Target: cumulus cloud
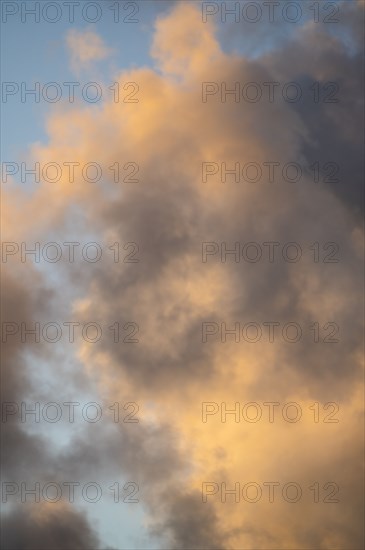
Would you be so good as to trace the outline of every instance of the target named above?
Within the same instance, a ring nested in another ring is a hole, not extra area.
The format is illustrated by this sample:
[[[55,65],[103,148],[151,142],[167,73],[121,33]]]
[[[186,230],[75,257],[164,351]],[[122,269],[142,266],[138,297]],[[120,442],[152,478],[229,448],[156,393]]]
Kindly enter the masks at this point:
[[[4,518],[2,525],[3,532],[2,536],[4,547],[10,550],[17,550],[21,547],[25,550],[57,550],[61,547],[66,550],[95,550],[100,548],[97,538],[84,516],[80,513],[76,512],[64,505],[34,505],[17,508]],[[20,524],[22,528],[18,529]]]
[[[100,184],[70,183],[65,176],[56,186],[43,182],[24,208],[19,208],[10,191],[13,221],[51,201],[55,209],[51,216],[42,215],[32,228],[35,234],[71,232],[76,207],[82,207],[82,219],[75,224],[105,242],[138,242],[140,263],[95,264],[93,271],[64,274],[73,284],[73,311],[80,322],[120,319],[138,322],[140,330],[138,345],[113,345],[111,338],[77,347],[78,358],[106,401],[124,401],[136,394],[141,405],[141,425],[120,435],[124,450],[121,454],[112,435],[100,432],[100,440],[109,451],[103,460],[87,439],[77,453],[69,453],[56,463],[65,471],[77,462],[102,473],[113,467],[138,479],[150,520],[150,533],[162,536],[168,548],[262,548],[360,548],[362,507],[360,435],[362,362],[361,283],[362,236],[358,204],[361,193],[361,70],[360,55],[349,52],[340,34],[330,37],[325,25],[305,26],[283,47],[254,59],[222,51],[213,24],[201,24],[199,11],[190,4],[179,5],[157,21],[151,53],[157,66],[120,73],[119,82],[138,82],[140,93],[138,104],[105,102],[102,109],[76,107],[56,115],[49,121],[49,143],[33,150],[40,162],[74,160],[109,165],[133,160],[140,166],[139,183],[114,183],[110,176]],[[340,80],[341,102],[332,104],[303,102],[219,102],[219,94],[203,104],[201,97],[202,82],[259,82],[296,80],[305,91],[312,83]],[[341,165],[341,180],[335,184],[314,181],[307,169],[299,182],[222,182],[218,176],[202,182],[202,162],[234,163],[297,162],[308,167],[318,160],[321,166],[334,159]],[[219,342],[202,343],[201,330],[203,321],[226,322],[230,327],[236,322],[297,322],[307,329],[302,341]],[[300,422],[219,422],[219,415],[203,424],[200,404],[205,401],[232,406],[237,402],[298,402],[304,413]],[[279,498],[273,503],[221,502],[219,496],[202,502],[202,482],[235,484],[296,481],[306,494],[296,505]],[[232,245],[236,242],[298,242],[304,255],[298,263],[285,262],[281,254],[276,262],[219,262],[219,254],[202,263],[201,246],[206,241]],[[308,485],[335,482],[341,487],[339,503],[313,502]],[[341,328],[339,343],[313,343],[309,326],[334,322]],[[339,403],[340,423],[314,423],[310,407],[317,402],[321,409],[328,402]],[[335,242],[340,252],[338,263],[313,262],[312,245]],[[346,26],[357,22],[351,6]]]

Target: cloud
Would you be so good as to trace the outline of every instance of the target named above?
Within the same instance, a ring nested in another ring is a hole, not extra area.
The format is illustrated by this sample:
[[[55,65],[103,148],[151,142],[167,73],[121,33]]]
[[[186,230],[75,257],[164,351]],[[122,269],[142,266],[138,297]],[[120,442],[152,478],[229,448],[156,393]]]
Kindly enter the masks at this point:
[[[83,31],[79,31],[75,29],[68,30],[66,37],[66,41],[67,47],[71,56],[71,66],[74,71],[78,72],[83,69],[87,69],[91,67],[93,63],[106,59],[112,54],[113,50],[107,47],[104,43],[102,38],[95,32],[91,30]]]
[[[77,348],[77,358],[106,401],[130,402],[132,395],[141,405],[141,422],[137,430],[123,430],[116,444],[115,433],[97,432],[106,454],[98,454],[90,431],[75,452],[70,449],[55,462],[63,472],[77,471],[77,463],[92,472],[120,471],[138,480],[150,521],[150,532],[163,538],[168,548],[355,548],[361,548],[360,442],[362,325],[361,320],[361,228],[359,217],[361,143],[357,121],[361,119],[359,56],[351,53],[340,36],[330,36],[325,25],[303,27],[285,46],[254,59],[222,51],[213,25],[201,23],[198,9],[182,4],[157,21],[152,53],[156,69],[141,68],[119,74],[119,82],[138,82],[140,102],[133,104],[105,102],[101,110],[77,107],[54,116],[49,122],[49,142],[33,151],[41,162],[75,160],[108,166],[133,160],[140,166],[139,183],[114,183],[109,173],[100,184],[70,183],[65,176],[56,186],[43,181],[24,209],[10,192],[13,223],[34,211],[42,213],[32,230],[35,235],[72,233],[72,224],[106,243],[134,242],[139,244],[140,263],[96,264],[91,271],[67,268],[63,280],[72,282],[72,311],[78,321],[136,321],[140,327],[139,344],[113,344],[111,336],[96,344],[82,343]],[[219,102],[219,95],[206,103],[201,102],[201,82],[239,82],[298,81],[305,91],[310,83],[338,80],[347,68],[349,76],[341,81],[341,104],[273,102]],[[254,183],[200,179],[202,162],[228,163],[296,162],[307,166],[317,161],[322,164],[335,159],[341,166],[341,180],[336,185],[314,181],[307,169],[299,182]],[[306,332],[299,343],[263,340],[257,343],[201,342],[201,328],[203,321],[234,322],[299,322]],[[306,495],[295,506],[280,498],[274,503],[221,503],[218,496],[202,503],[201,489],[203,481],[234,483],[297,481]],[[229,409],[237,402],[300,402],[304,418],[298,423],[264,421],[258,423],[201,421],[201,402],[227,403]],[[304,253],[299,263],[284,262],[282,255],[274,262],[220,262],[218,256],[203,264],[200,244],[207,241],[232,245],[236,242],[298,242]],[[340,503],[312,502],[308,486],[317,481],[322,489],[328,481],[340,485]],[[313,343],[309,326],[334,322],[340,326],[339,344]],[[327,402],[339,403],[340,423],[314,423],[311,406],[316,402],[322,413]],[[318,241],[322,255],[325,243],[333,242],[339,245],[340,263],[313,262],[312,247]],[[51,216],[42,212],[49,203],[55,206]],[[356,20],[350,7],[349,30]]]
[[[209,59],[213,60],[221,54],[219,45],[212,31],[212,25],[204,26],[196,16],[197,12],[195,8],[191,5],[178,4],[167,16],[158,17],[155,26],[155,36],[151,52],[153,57],[157,60],[159,67],[165,72],[170,74],[193,73],[196,66],[199,71],[203,63],[206,63]]]
[[[21,547],[28,550],[55,549],[63,548],[69,550],[99,548],[100,544],[96,534],[85,516],[73,506],[64,500],[57,503],[29,503],[17,504],[11,503],[11,497],[6,497],[6,482],[19,484],[26,483],[27,488],[34,487],[36,482],[63,481],[61,471],[69,463],[68,475],[80,478],[78,456],[74,457],[74,444],[80,450],[83,443],[79,440],[73,440],[67,452],[61,458],[44,435],[30,432],[27,424],[20,423],[19,418],[11,414],[7,415],[6,410],[11,411],[14,405],[20,407],[22,402],[33,408],[32,404],[44,400],[43,389],[37,381],[34,370],[34,364],[46,360],[51,368],[57,367],[57,356],[43,343],[32,343],[30,338],[26,344],[17,339],[7,338],[7,342],[2,344],[1,381],[2,413],[1,436],[3,442],[1,456],[3,504],[1,523],[2,527],[2,547],[7,550],[16,550]],[[34,326],[34,315],[49,315],[49,305],[52,300],[52,291],[47,287],[43,278],[28,265],[24,271],[12,269],[3,264],[2,275],[2,282],[7,291],[1,305],[2,330],[8,321],[19,325],[24,322],[29,329]],[[47,403],[52,392],[49,386],[46,390]],[[62,393],[58,387],[58,397],[52,396],[55,403]]]
[[[96,550],[101,547],[97,537],[83,515],[64,505],[27,505],[23,504],[15,509],[2,520],[2,538],[4,546],[7,550],[17,550],[21,547],[25,550],[57,550],[61,547],[65,550]],[[21,524],[22,528],[18,529]]]

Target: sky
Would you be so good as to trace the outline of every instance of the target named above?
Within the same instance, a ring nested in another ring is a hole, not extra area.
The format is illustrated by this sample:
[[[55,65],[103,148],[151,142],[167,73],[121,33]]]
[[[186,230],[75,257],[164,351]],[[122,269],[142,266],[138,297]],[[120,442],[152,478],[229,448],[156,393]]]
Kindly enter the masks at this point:
[[[354,0],[331,2],[191,2],[187,1],[81,2],[2,2],[2,99],[1,103],[2,227],[2,543],[5,550],[280,550],[361,550],[363,542],[363,163],[364,2]]]

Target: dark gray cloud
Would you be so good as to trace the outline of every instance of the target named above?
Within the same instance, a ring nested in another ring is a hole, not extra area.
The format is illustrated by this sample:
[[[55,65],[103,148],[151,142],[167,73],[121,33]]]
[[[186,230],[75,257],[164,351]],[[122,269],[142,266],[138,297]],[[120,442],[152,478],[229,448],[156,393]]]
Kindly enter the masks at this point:
[[[40,550],[44,549],[63,550],[88,550],[100,548],[100,544],[96,534],[86,518],[70,505],[59,509],[57,504],[39,511],[41,504],[9,504],[3,504],[2,527],[2,547],[6,550]],[[2,416],[1,429],[1,448],[2,482],[27,483],[27,487],[33,487],[35,482],[57,480],[62,459],[52,449],[46,437],[28,432],[26,424],[21,424],[18,417],[10,415],[6,418]],[[32,377],[31,362],[47,360],[56,363],[51,350],[42,343],[31,343],[30,337],[27,344],[13,338],[8,338],[8,342],[2,343],[1,380],[2,407],[7,403],[15,403],[19,408],[21,402],[35,403],[31,396],[37,395],[37,384]],[[29,267],[26,278],[19,277],[19,273],[4,269],[2,275],[2,285],[5,290],[1,306],[1,322],[27,323],[28,328],[34,325],[34,315],[42,316],[46,314],[48,304],[52,301],[53,292],[45,286],[45,280]],[[75,476],[77,461],[69,459],[74,466],[70,469]]]
[[[8,550],[97,550],[100,546],[97,536],[83,515],[75,510],[62,508],[58,510],[51,507],[45,513],[45,517],[32,517],[32,507],[37,509],[38,505],[23,505],[17,507],[2,519],[2,540],[3,548]],[[33,509],[33,515],[40,511]]]
[[[182,494],[177,488],[172,488],[171,492],[167,492],[162,496],[165,520],[162,525],[154,525],[151,532],[160,535],[168,533],[170,536],[170,543],[171,547],[181,550],[185,549],[194,550],[224,550],[226,547],[225,536],[218,526],[218,518],[212,506],[202,503],[201,495],[199,491]]]

